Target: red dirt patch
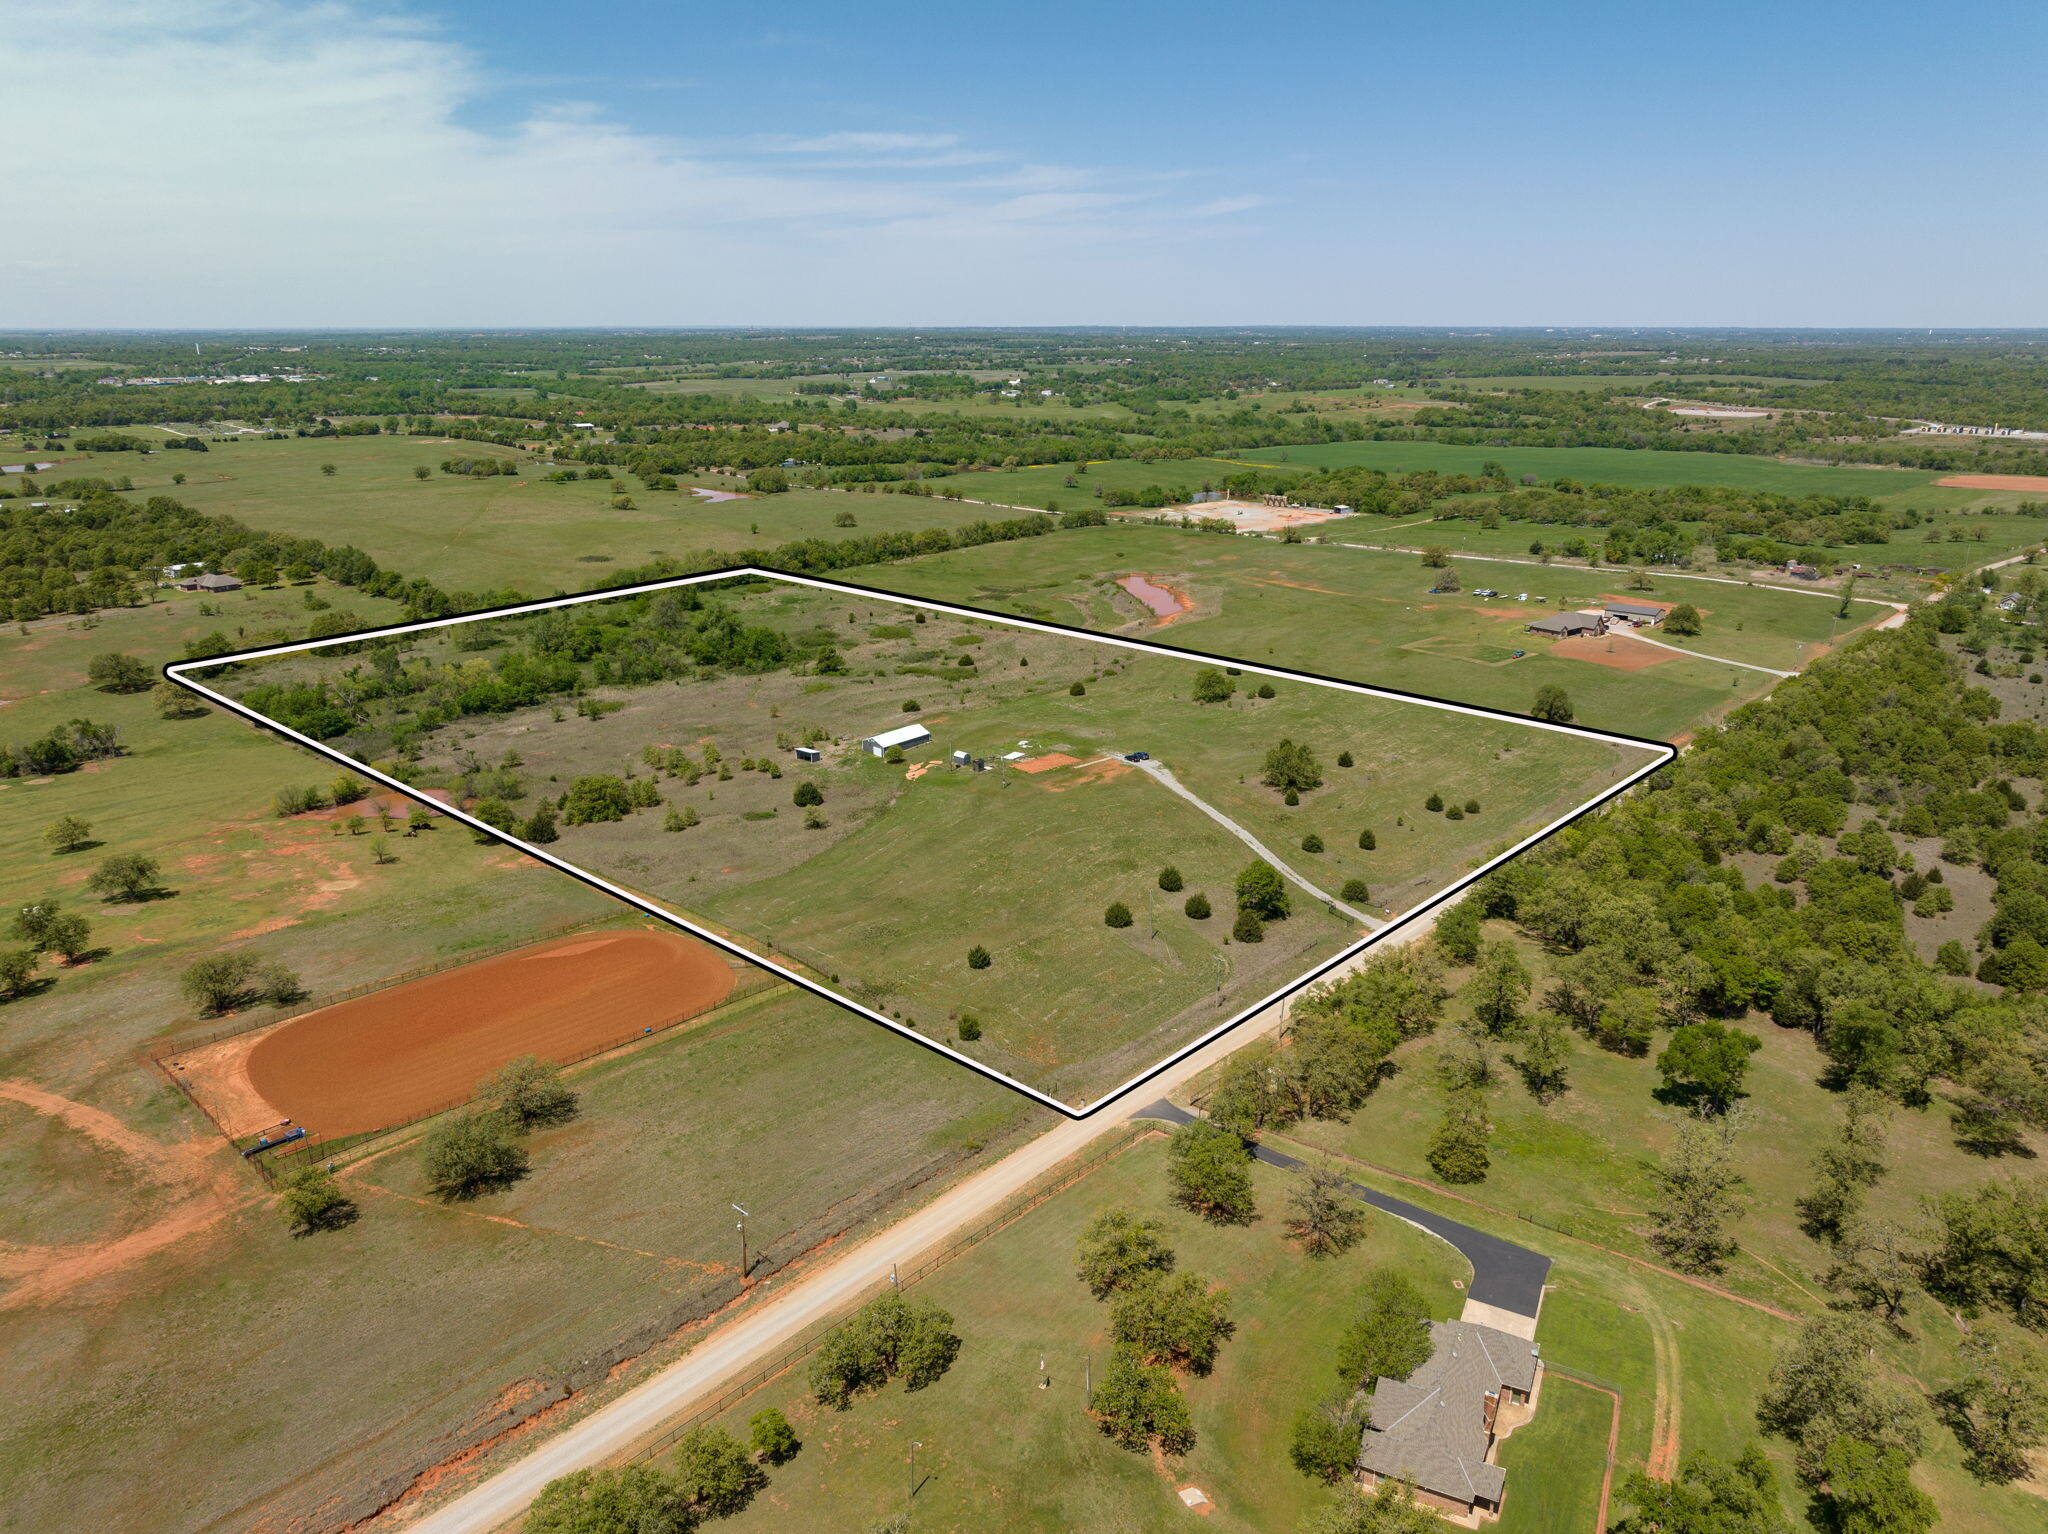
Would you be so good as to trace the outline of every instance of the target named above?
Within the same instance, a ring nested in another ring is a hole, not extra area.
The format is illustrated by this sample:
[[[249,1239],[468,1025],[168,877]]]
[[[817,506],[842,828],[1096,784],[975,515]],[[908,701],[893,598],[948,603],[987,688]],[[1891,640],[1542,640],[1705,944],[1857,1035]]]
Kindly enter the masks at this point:
[[[131,1159],[140,1174],[178,1195],[178,1203],[152,1223],[109,1240],[57,1246],[0,1244],[0,1277],[13,1285],[0,1300],[0,1309],[48,1302],[81,1285],[131,1265],[218,1222],[236,1203],[237,1186],[218,1141],[196,1140],[170,1146],[141,1134],[111,1115],[21,1081],[0,1081],[0,1095],[53,1118]]]
[[[1936,485],[1942,487],[2039,492],[2048,492],[2048,476],[1985,474],[1967,474],[1944,477],[1936,481]]]
[[[1063,753],[1051,753],[1016,762],[1012,765],[1019,771],[1028,774],[1040,773],[1076,764],[1079,759]]]
[[[1555,641],[1550,648],[1550,653],[1628,671],[1640,670],[1679,658],[1671,652],[1635,641],[1624,635],[1576,636]]]
[[[1108,758],[1086,764],[1081,770],[1048,784],[1048,790],[1055,792],[1063,792],[1075,787],[1109,781],[1132,770],[1131,764],[1120,758]]]
[[[675,932],[639,930],[558,940],[482,960],[303,1015],[264,1036],[248,1054],[245,1070],[254,1092],[284,1116],[327,1138],[397,1125],[467,1099],[478,1081],[509,1060],[527,1054],[562,1060],[630,1039],[725,997],[735,983],[732,969],[717,951]]]

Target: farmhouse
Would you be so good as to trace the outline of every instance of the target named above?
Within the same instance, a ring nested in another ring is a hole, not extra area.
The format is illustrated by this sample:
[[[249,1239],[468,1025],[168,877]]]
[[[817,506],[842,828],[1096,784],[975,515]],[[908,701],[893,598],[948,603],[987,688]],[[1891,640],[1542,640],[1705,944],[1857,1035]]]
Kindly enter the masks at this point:
[[[1527,627],[1530,632],[1552,637],[1567,637],[1584,634],[1598,635],[1604,632],[1607,620],[1600,615],[1577,612],[1564,612],[1550,615],[1532,622]]]
[[[218,574],[206,574],[178,581],[179,588],[187,591],[224,592],[240,590],[244,583],[234,576]]]
[[[1413,1483],[1417,1501],[1459,1517],[1497,1518],[1505,1495],[1505,1473],[1492,1458],[1498,1441],[1530,1416],[1542,1367],[1537,1351],[1527,1340],[1502,1330],[1463,1321],[1431,1322],[1432,1356],[1405,1381],[1382,1377],[1375,1384],[1369,1425],[1363,1433],[1357,1467],[1359,1482],[1370,1487],[1386,1476]]]
[[[1622,601],[1607,603],[1604,614],[1612,622],[1623,622],[1635,625],[1649,626],[1660,622],[1666,613],[1663,608],[1640,603]]]
[[[861,749],[876,757],[885,756],[890,749],[898,747],[907,750],[930,741],[930,732],[921,725],[912,724],[865,738],[860,743]]]

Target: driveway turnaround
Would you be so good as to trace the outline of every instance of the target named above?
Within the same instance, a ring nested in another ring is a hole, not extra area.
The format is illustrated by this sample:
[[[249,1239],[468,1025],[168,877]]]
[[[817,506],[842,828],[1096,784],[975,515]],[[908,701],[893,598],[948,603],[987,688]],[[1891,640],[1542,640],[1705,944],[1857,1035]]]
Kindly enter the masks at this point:
[[[1552,1261],[1548,1257],[1415,1205],[1354,1183],[1347,1185],[1352,1195],[1370,1206],[1416,1226],[1454,1246],[1472,1266],[1474,1275],[1467,1297],[1470,1301],[1534,1320],[1539,1314],[1545,1280]],[[1178,1125],[1192,1121],[1197,1116],[1168,1101],[1159,1100],[1132,1115]],[[1302,1171],[1307,1164],[1297,1158],[1259,1144],[1252,1151],[1257,1160],[1287,1171]]]

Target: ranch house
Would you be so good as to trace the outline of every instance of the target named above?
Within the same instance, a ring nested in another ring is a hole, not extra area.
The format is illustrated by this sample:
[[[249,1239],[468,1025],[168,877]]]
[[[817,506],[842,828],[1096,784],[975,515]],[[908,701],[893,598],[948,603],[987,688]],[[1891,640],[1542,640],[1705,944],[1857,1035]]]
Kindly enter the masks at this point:
[[[911,724],[862,739],[860,743],[861,749],[876,757],[884,757],[891,748],[900,747],[906,751],[930,741],[930,732],[921,725]]]
[[[1376,1381],[1369,1424],[1363,1433],[1357,1467],[1358,1482],[1370,1488],[1385,1476],[1412,1482],[1417,1501],[1472,1525],[1499,1517],[1505,1493],[1505,1472],[1494,1460],[1497,1443],[1533,1415],[1541,1373],[1539,1352],[1528,1340],[1499,1329],[1462,1321],[1430,1322],[1433,1354],[1405,1381],[1384,1377]]]
[[[1558,638],[1585,635],[1597,636],[1605,632],[1607,620],[1601,615],[1578,612],[1564,612],[1550,615],[1532,622],[1527,627],[1529,632]]]
[[[188,591],[213,592],[228,592],[242,589],[243,582],[234,576],[218,574],[206,574],[178,581],[179,588]]]

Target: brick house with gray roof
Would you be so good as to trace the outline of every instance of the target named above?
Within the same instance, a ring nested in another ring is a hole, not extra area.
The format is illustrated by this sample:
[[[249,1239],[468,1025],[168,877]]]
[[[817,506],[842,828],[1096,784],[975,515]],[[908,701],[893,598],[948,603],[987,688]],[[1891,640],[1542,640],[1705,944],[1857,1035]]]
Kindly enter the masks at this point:
[[[1382,1377],[1375,1385],[1369,1424],[1363,1433],[1357,1467],[1359,1482],[1369,1487],[1386,1477],[1413,1483],[1417,1501],[1460,1518],[1497,1518],[1505,1496],[1505,1473],[1492,1459],[1497,1441],[1525,1418],[1536,1393],[1542,1362],[1530,1341],[1495,1328],[1462,1321],[1431,1322],[1433,1354],[1405,1381]]]

